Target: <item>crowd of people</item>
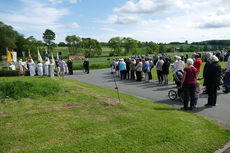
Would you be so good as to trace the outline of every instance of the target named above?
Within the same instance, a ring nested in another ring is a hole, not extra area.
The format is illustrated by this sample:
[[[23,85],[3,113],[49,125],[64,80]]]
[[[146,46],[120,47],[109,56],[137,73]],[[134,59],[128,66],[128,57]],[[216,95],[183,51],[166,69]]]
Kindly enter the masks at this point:
[[[57,76],[63,76],[69,74],[69,75],[73,75],[73,63],[72,59],[69,58],[67,62],[62,59],[64,58],[57,59],[56,61],[47,59],[46,60],[44,63],[40,60],[38,60],[37,64],[30,58],[31,59],[26,59],[24,62],[21,58],[16,64],[12,62],[10,63],[9,68],[9,69],[14,70],[16,70],[16,66],[19,71],[21,75],[25,75],[26,70],[29,70],[30,76],[36,76],[34,75],[43,76],[49,76],[50,70],[48,69],[50,69],[49,65],[54,65],[56,66],[56,70],[55,72]],[[83,64],[84,72],[88,74],[89,74],[89,62],[87,57],[85,60],[84,58]]]
[[[217,96],[217,91],[221,83],[221,78],[223,78],[223,84],[224,88],[223,92],[227,93],[230,92],[230,50],[225,53],[221,52],[211,53],[205,53],[202,55],[199,53],[194,53],[190,59],[186,53],[184,56],[174,56],[173,59],[169,56],[164,54],[162,55],[146,56],[142,56],[126,58],[114,59],[111,66],[112,66],[111,70],[118,77],[122,80],[132,80],[149,82],[152,78],[152,73],[157,73],[158,83],[161,85],[168,85],[168,76],[170,71],[170,67],[173,74],[174,80],[179,77],[181,82],[176,82],[176,85],[182,89],[184,94],[184,106],[182,109],[186,110],[190,109],[191,110],[196,107],[198,103],[199,95],[201,92],[200,84],[199,80],[204,79],[204,84],[205,89],[203,93],[208,94],[208,103],[204,106],[216,106]],[[201,73],[201,68],[202,62],[206,62],[203,71],[203,77],[198,78],[199,73]],[[222,68],[218,61],[223,61],[227,61],[227,65],[226,68]],[[154,65],[156,68],[156,72],[152,72]],[[190,103],[190,107],[188,107],[189,101]],[[185,65],[187,62],[187,66]]]

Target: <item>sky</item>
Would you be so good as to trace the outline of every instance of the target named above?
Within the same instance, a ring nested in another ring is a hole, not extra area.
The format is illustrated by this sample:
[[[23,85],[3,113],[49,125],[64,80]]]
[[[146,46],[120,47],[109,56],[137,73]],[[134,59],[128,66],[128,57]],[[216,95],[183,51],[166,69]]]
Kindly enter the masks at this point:
[[[55,42],[57,43],[63,41],[64,43],[66,35],[76,35],[82,37],[88,37],[96,39],[99,41],[107,42],[113,37],[130,37],[139,41],[153,41],[158,43],[181,42],[188,40],[189,43],[194,42],[215,39],[230,39],[230,0],[0,0],[0,20],[6,24],[13,26],[15,30],[27,37],[32,36],[41,41],[45,29],[50,29],[55,32],[56,36]]]

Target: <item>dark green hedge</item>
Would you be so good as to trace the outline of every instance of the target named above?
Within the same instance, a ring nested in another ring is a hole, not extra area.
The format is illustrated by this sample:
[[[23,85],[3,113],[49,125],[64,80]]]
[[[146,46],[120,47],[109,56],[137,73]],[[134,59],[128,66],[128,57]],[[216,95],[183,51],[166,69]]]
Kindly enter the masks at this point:
[[[0,77],[14,76],[19,76],[20,72],[19,70],[0,70]]]

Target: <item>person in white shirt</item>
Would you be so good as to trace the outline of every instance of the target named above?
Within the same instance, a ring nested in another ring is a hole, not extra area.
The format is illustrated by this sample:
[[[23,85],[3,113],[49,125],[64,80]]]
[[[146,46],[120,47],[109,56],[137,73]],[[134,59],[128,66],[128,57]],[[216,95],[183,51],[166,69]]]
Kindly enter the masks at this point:
[[[182,62],[181,57],[177,56],[176,55],[176,60],[173,65],[172,72],[173,70],[173,74],[180,70],[181,71],[183,72],[185,65],[183,61]]]
[[[48,76],[49,74],[49,65],[50,63],[48,59],[47,58],[45,64],[44,62],[45,70],[45,75]]]
[[[37,66],[38,75],[41,76],[43,76],[43,65],[39,59]]]
[[[32,59],[27,60],[29,61],[28,64],[30,72],[30,76],[34,76],[35,74],[35,64]]]

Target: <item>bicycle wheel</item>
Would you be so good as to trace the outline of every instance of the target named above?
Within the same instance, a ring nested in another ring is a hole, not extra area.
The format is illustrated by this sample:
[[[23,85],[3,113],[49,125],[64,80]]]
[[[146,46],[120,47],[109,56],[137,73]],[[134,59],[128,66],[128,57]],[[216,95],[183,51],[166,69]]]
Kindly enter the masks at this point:
[[[173,101],[174,100],[177,98],[177,92],[173,90],[170,90],[168,93],[168,95],[169,99]]]
[[[180,100],[183,104],[184,102],[184,95],[183,91],[180,95]]]

